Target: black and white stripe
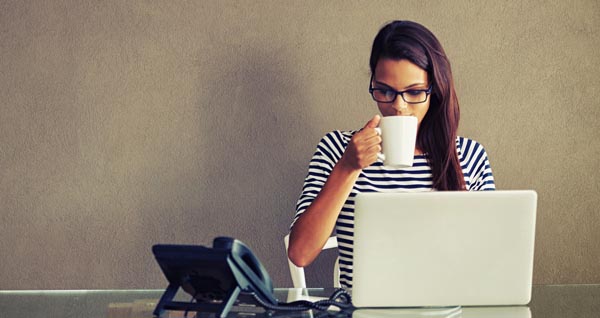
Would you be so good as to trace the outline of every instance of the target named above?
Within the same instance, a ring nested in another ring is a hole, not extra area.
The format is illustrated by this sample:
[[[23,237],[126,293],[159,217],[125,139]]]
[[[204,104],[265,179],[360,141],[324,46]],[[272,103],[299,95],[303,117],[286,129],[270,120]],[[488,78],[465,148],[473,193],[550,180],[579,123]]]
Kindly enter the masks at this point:
[[[383,166],[383,162],[379,160],[362,171],[342,209],[338,217],[335,228],[339,246],[340,264],[340,281],[343,287],[352,287],[352,273],[354,210],[354,198],[358,192],[419,192],[432,190],[432,177],[431,170],[425,155],[416,155],[412,167],[400,169]],[[333,131],[324,136],[319,143],[316,151],[309,165],[309,170],[299,199],[296,206],[296,214],[291,226],[312,202],[321,190],[333,168],[341,157],[351,138],[356,131]],[[470,191],[495,190],[495,184],[488,158],[484,149],[478,142],[462,137],[457,137],[456,145],[467,188]]]

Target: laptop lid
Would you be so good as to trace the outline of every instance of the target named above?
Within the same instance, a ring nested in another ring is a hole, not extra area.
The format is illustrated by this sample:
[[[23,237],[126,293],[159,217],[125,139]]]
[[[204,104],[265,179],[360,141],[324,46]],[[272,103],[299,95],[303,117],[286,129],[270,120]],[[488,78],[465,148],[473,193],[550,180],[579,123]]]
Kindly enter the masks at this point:
[[[355,199],[353,267],[353,302],[356,307],[386,307],[520,305],[529,303],[531,297],[537,194],[529,190],[515,191],[397,193],[359,193]]]

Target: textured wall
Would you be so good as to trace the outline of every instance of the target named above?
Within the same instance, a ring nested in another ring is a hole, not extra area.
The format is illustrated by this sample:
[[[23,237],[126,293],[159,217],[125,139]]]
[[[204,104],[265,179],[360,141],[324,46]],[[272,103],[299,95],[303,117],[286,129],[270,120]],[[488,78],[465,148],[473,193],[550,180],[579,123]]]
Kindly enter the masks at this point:
[[[598,125],[600,90],[600,7],[597,1],[507,2],[454,1],[451,5],[441,1],[290,1],[283,4],[278,1],[2,1],[0,6],[0,289],[115,288],[162,288],[165,282],[149,251],[156,242],[209,244],[214,235],[231,235],[251,246],[273,276],[276,286],[291,286],[281,239],[286,234],[309,160],[320,137],[329,130],[359,128],[377,111],[367,92],[369,52],[372,38],[386,20],[409,19],[421,22],[438,35],[452,61],[462,110],[461,134],[482,142],[489,153],[499,189],[535,189],[540,193],[534,283],[600,283],[599,181],[600,135]],[[313,265],[317,286],[330,277],[330,263]]]

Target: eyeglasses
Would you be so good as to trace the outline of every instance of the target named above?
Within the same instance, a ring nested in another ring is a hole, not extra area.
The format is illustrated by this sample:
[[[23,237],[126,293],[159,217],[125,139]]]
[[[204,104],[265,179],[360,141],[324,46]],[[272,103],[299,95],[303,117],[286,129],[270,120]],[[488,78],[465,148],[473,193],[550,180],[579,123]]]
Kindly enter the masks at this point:
[[[383,103],[393,103],[396,99],[399,94],[402,98],[407,104],[417,104],[425,102],[433,89],[431,84],[428,89],[411,89],[403,91],[397,91],[393,89],[389,88],[373,88],[372,85],[373,79],[372,75],[370,83],[369,91],[373,99],[378,102]]]

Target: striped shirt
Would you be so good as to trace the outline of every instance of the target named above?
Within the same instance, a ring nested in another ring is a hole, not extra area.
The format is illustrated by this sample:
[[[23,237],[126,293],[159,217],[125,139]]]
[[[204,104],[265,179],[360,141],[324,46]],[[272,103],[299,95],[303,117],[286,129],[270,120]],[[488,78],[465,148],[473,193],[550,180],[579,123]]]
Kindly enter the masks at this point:
[[[425,155],[415,155],[413,166],[406,168],[385,167],[381,160],[362,170],[338,217],[335,228],[339,246],[340,283],[343,287],[352,288],[352,274],[354,210],[354,198],[358,192],[414,192],[431,191],[433,184],[431,170]],[[298,218],[310,205],[319,193],[337,162],[341,158],[355,131],[333,131],[324,136],[318,144],[317,149],[310,162],[308,174],[305,180],[302,192],[296,206],[296,213],[291,227]],[[467,190],[471,191],[490,190],[495,190],[495,184],[488,158],[484,149],[478,142],[462,137],[457,137],[456,144],[458,155],[464,176]]]

